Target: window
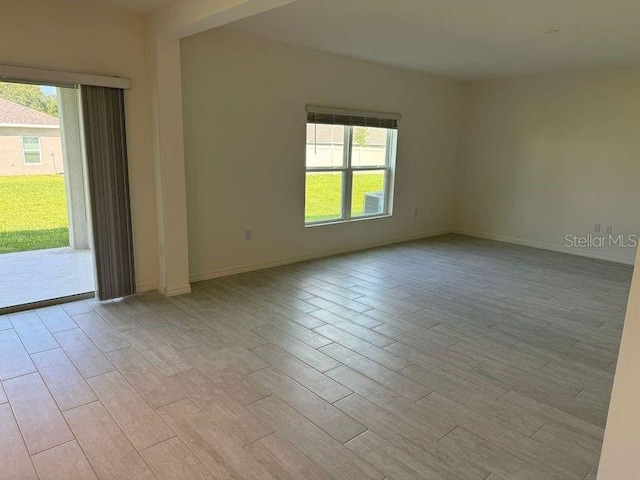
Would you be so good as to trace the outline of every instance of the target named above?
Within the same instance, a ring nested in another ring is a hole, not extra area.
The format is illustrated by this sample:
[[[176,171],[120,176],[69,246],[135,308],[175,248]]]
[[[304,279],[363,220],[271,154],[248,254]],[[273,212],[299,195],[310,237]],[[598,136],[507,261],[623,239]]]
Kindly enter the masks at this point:
[[[398,118],[390,115],[380,115],[361,112],[345,112],[338,110],[329,110],[318,107],[309,107],[307,117],[305,211],[305,225],[309,226],[391,215],[393,176],[394,172]]]
[[[33,164],[42,164],[40,137],[22,137],[23,150],[24,158],[24,163],[28,165]]]

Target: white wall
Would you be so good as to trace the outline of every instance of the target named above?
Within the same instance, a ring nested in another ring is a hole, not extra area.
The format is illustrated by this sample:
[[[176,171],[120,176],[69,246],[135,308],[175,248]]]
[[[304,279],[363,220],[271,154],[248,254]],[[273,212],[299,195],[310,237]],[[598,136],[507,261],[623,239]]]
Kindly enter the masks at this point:
[[[451,224],[460,103],[460,83],[450,80],[378,65],[272,42],[225,28],[208,31],[182,40],[183,101],[191,279],[195,280],[278,262],[425,235],[448,230]],[[307,104],[342,107],[402,114],[399,138],[394,216],[390,218],[311,228],[304,228],[305,108]],[[253,229],[253,242],[244,242],[244,229]]]
[[[158,289],[166,295],[177,295],[190,292],[189,267],[183,125],[182,88],[180,49],[180,39],[291,3],[296,0],[202,0],[186,2],[177,0],[168,3],[150,15],[150,26],[147,38],[147,46],[152,102],[152,125],[155,168],[159,262],[158,263]]]
[[[640,343],[640,255],[636,262],[624,327],[606,428],[598,475],[598,480],[637,480],[640,476],[640,412],[640,362],[638,358],[638,347]]]
[[[570,75],[552,75],[520,79],[476,82],[464,85],[464,120],[456,199],[456,227],[458,231],[537,246],[563,250],[565,233],[585,234],[593,231],[594,224],[613,225],[615,233],[637,234],[640,226],[640,190],[636,187],[640,174],[640,69]],[[572,252],[633,263],[636,249],[615,247],[610,249],[572,250]]]
[[[158,259],[155,193],[154,189],[150,94],[148,86],[144,41],[146,23],[142,16],[104,8],[93,2],[59,0],[46,2],[35,0],[22,0],[18,2],[2,2],[0,18],[2,25],[0,29],[0,63],[129,77],[132,81],[132,89],[126,92],[127,128],[137,282],[144,289],[154,289],[157,285],[158,271]]]

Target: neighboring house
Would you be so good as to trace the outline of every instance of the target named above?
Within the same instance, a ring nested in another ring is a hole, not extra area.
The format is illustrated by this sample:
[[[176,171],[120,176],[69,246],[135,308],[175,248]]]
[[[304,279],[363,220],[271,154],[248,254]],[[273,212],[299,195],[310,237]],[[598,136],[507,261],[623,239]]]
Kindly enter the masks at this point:
[[[59,121],[57,118],[7,100],[0,97],[0,176],[17,175],[30,175],[59,174],[63,173],[63,167],[62,146]]]
[[[343,164],[343,154],[344,130],[342,126],[320,125],[308,124],[306,146],[308,165],[316,167],[334,167]],[[356,141],[353,146],[353,152],[352,161],[354,166],[374,165],[384,163],[387,138],[387,133],[385,129],[369,127],[355,127],[362,130],[364,145],[358,145]]]

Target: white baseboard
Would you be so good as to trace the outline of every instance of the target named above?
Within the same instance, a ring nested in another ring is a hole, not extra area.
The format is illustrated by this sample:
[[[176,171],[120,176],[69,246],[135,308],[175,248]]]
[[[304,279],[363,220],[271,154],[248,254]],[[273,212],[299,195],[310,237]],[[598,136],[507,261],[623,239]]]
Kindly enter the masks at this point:
[[[169,297],[186,294],[191,293],[191,284],[181,286],[173,287],[161,287],[163,286],[158,287],[158,291],[164,296]]]
[[[634,260],[620,255],[610,254],[602,252],[596,252],[592,250],[588,250],[571,248],[560,245],[549,244],[538,242],[512,237],[500,235],[455,228],[450,231],[452,233],[513,244],[535,248],[574,255],[630,265],[635,265]]]
[[[228,276],[310,260],[364,250],[415,240],[423,239],[451,233],[535,248],[630,265],[634,265],[634,260],[619,255],[596,252],[592,250],[586,250],[573,249],[559,245],[548,244],[512,237],[468,230],[457,228],[432,231],[366,244],[338,249],[323,251],[305,255],[282,258],[270,261],[244,265],[194,274],[190,276],[190,281],[195,282]],[[140,293],[157,289],[160,293],[168,297],[191,293],[191,284],[176,287],[164,288],[155,284],[150,284],[137,285],[137,291]]]
[[[292,257],[281,258],[276,260],[251,264],[199,273],[190,275],[190,282],[196,282],[269,268],[310,260],[363,250],[415,240],[433,237],[445,234],[450,233],[451,229],[443,229],[434,231],[426,232],[362,245],[347,247],[339,249],[317,252],[310,254]]]

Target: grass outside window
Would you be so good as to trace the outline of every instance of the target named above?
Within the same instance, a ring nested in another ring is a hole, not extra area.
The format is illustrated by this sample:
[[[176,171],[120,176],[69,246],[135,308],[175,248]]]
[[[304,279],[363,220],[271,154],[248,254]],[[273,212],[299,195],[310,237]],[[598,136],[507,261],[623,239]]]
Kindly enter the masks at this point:
[[[35,176],[0,176],[0,254],[25,251],[65,247],[69,246],[69,236],[65,185],[63,176],[57,175],[39,175]]]
[[[306,190],[305,221],[309,223],[341,218],[342,200],[342,173],[316,173],[308,172],[306,178]],[[385,190],[385,184],[384,173],[356,173],[358,181],[353,183],[352,204],[352,216],[355,217],[364,215],[364,199],[365,193]]]

